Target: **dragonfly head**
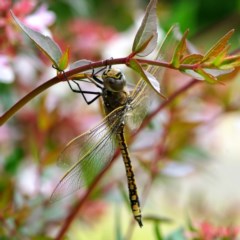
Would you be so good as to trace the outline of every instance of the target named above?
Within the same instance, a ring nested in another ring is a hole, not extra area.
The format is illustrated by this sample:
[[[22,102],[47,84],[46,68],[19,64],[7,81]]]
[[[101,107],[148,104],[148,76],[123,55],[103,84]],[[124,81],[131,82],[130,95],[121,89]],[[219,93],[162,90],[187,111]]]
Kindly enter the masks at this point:
[[[102,75],[102,78],[104,83],[104,87],[108,90],[113,92],[117,92],[122,91],[124,87],[126,84],[125,76],[123,74],[119,69],[110,68],[110,69],[105,70]]]

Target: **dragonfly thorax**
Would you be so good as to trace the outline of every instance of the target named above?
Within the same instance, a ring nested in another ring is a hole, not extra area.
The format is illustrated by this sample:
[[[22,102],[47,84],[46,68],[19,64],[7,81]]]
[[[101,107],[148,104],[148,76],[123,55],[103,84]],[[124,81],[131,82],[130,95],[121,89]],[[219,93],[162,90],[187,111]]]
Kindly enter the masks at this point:
[[[102,75],[103,82],[104,84],[104,88],[105,88],[109,91],[115,92],[119,92],[123,90],[126,84],[125,76],[123,74],[119,69],[110,68],[110,69],[105,70]]]

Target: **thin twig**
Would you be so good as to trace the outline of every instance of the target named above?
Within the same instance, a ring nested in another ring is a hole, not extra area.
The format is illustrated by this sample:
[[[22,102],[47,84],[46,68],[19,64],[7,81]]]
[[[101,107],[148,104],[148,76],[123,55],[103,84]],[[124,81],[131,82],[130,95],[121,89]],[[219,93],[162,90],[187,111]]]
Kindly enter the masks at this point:
[[[78,73],[79,73],[96,68],[105,66],[110,65],[123,64],[128,65],[128,63],[130,59],[127,57],[124,58],[110,59],[99,61],[84,65],[68,71],[64,72],[64,74],[60,74],[44,83],[36,88],[21,99],[6,112],[0,117],[0,127],[19,110],[26,104],[41,93],[50,87],[62,81],[66,81],[69,78]],[[167,62],[161,61],[156,61],[145,59],[138,59],[136,58],[135,60],[142,64],[156,65],[156,66],[174,69],[176,69],[172,64]],[[183,65],[178,68],[181,69],[181,68],[188,69],[193,69],[197,67],[194,65]]]
[[[0,117],[0,127],[19,110],[26,104],[41,93],[50,87],[62,81],[65,81],[70,77],[77,73],[81,72],[108,65],[121,64],[125,63],[127,60],[127,58],[117,58],[119,59],[115,59],[100,61],[92,63],[64,72],[64,74],[60,74],[44,83],[36,88],[21,99],[15,104],[6,112]]]

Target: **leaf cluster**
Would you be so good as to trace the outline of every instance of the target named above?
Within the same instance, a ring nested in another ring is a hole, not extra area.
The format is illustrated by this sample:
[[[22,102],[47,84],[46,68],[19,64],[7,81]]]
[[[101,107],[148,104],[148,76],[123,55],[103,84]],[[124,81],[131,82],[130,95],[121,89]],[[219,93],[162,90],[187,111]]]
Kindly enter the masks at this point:
[[[227,33],[204,54],[200,53],[187,39],[187,37],[189,30],[187,30],[182,34],[179,29],[178,25],[172,26],[161,43],[155,60],[139,59],[136,57],[146,57],[155,50],[158,44],[157,19],[156,9],[157,7],[157,0],[151,0],[146,10],[145,15],[135,37],[132,47],[132,52],[121,62],[124,63],[141,75],[142,78],[158,93],[163,96],[160,92],[160,87],[158,81],[154,76],[150,76],[142,67],[142,64],[147,64],[159,67],[172,68],[187,74],[198,80],[203,80],[209,83],[219,83],[219,78],[223,75],[227,74],[231,72],[240,65],[240,55],[230,55],[228,52],[230,48],[229,40],[235,30],[231,30]],[[11,13],[16,23],[24,32],[51,61],[54,67],[60,72],[66,70],[69,65],[69,49],[62,51],[55,41],[49,37],[42,34],[26,26],[17,19],[17,18],[12,11]],[[83,66],[92,71],[91,60],[79,60],[80,64],[74,63],[70,64],[70,69],[76,73],[72,75],[68,78],[81,80],[85,75],[80,74]],[[115,63],[114,59],[104,62],[110,65]]]

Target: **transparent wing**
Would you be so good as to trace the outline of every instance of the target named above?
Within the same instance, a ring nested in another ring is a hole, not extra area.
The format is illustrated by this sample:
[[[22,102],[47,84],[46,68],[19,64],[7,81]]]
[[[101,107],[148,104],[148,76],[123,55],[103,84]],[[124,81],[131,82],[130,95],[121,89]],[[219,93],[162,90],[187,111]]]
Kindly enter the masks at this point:
[[[139,127],[143,119],[146,115],[148,111],[150,105],[153,98],[154,93],[143,79],[140,79],[138,83],[133,91],[130,96],[130,102],[131,110],[127,113],[126,118],[126,122],[131,129],[135,129]],[[156,55],[155,60],[162,60],[167,62],[171,62],[173,54],[175,50],[179,40],[181,36],[179,29],[180,28],[176,25],[169,30],[161,44],[158,50]],[[151,65],[145,70],[148,72],[160,82],[161,82],[164,74],[165,68]]]
[[[137,129],[140,125],[143,119],[146,115],[148,110],[148,108],[151,102],[151,98],[147,92],[149,91],[149,88],[144,80],[140,80],[132,93],[129,98],[130,99],[129,106],[129,111],[128,111],[125,116],[125,120],[127,124],[132,130]]]
[[[133,91],[130,96],[130,101],[131,111],[129,111],[126,115],[126,122],[131,129],[137,129],[140,125],[141,124],[143,119],[146,115],[149,109],[149,107],[153,99],[154,93],[151,89],[146,82],[146,81],[141,78]],[[159,81],[161,81],[163,77],[164,72],[164,68],[157,66],[150,66],[145,70],[148,72]],[[156,60],[161,58],[160,50],[159,50],[157,55],[155,59],[157,59]]]
[[[85,185],[89,185],[93,180],[96,175],[109,163],[113,156],[115,152],[117,146],[115,138],[115,134],[123,120],[125,109],[124,107],[120,107],[115,110],[105,117],[101,123],[91,130],[77,137],[68,143],[60,155],[59,161],[66,164],[70,162],[76,162],[67,172],[60,181],[53,192],[51,197],[51,201],[56,201],[76,191]]]

